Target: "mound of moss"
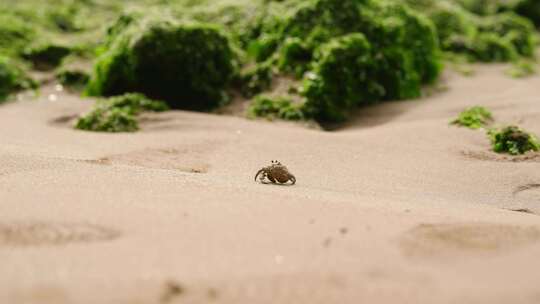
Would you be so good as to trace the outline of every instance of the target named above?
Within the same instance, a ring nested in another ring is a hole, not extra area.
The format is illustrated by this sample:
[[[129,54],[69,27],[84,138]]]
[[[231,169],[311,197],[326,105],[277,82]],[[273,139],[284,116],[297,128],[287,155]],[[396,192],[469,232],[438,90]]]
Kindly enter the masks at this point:
[[[158,112],[167,110],[168,106],[164,102],[148,99],[144,95],[135,93],[128,93],[123,95],[97,101],[93,109],[88,113],[79,118],[75,126],[76,129],[101,132],[133,132],[139,129],[138,123],[136,118],[139,113],[146,111],[151,111]]]
[[[305,118],[303,112],[301,108],[298,104],[293,103],[291,99],[287,97],[272,97],[264,95],[259,95],[252,101],[248,109],[248,117],[261,117],[269,119],[273,119],[277,118],[285,120],[301,120]]]
[[[306,100],[304,110],[306,115],[321,121],[340,121],[345,119],[349,111],[355,107],[377,101],[413,98],[421,96],[421,85],[434,82],[441,71],[441,59],[437,36],[433,24],[425,17],[415,12],[408,7],[395,1],[347,0],[311,0],[309,1],[287,1],[280,5],[269,6],[267,18],[257,19],[250,25],[253,42],[248,45],[248,52],[259,66],[272,66],[280,73],[290,75],[298,79],[305,78],[305,84],[301,91]],[[271,87],[272,75],[264,74],[264,86],[251,85],[255,88]]]
[[[47,11],[46,16],[51,25],[55,27],[59,31],[71,33],[80,31],[84,29],[81,16],[79,16],[80,6],[80,2],[84,3],[86,1],[73,1],[66,5],[59,5],[55,7],[52,7]]]
[[[483,15],[492,15],[503,12],[513,11],[522,16],[526,17],[538,26],[540,26],[540,2],[536,0],[453,0],[466,9],[476,14]]]
[[[63,59],[71,53],[71,48],[62,45],[50,44],[43,44],[32,47],[27,48],[23,51],[22,56],[24,59],[30,61],[36,69],[41,70],[49,70],[54,68],[60,65]]]
[[[453,0],[453,1],[469,11],[479,15],[491,15],[496,14],[500,12],[509,10],[514,5],[516,1],[514,0],[508,1],[510,0]]]
[[[93,74],[86,90],[87,94],[95,96],[108,96],[131,92],[140,92],[152,98],[166,101],[169,106],[173,108],[196,110],[209,110],[223,103],[227,98],[225,91],[235,72],[235,58],[228,39],[216,26],[194,23],[180,23],[162,19],[152,20],[140,18],[127,21],[121,18],[109,33],[111,40],[103,54],[98,58]]]
[[[469,108],[460,113],[458,117],[451,122],[452,124],[473,129],[477,129],[485,127],[492,122],[493,118],[492,113],[484,107],[478,106],[473,107]]]
[[[534,135],[516,126],[509,126],[496,130],[490,130],[488,134],[491,140],[493,151],[500,153],[508,153],[512,155],[518,155],[523,154],[529,151],[536,151],[540,150],[540,143]]]
[[[56,73],[56,77],[60,84],[67,87],[78,90],[82,90],[87,84],[89,80],[89,75],[85,71],[74,69],[63,69]]]
[[[241,93],[246,97],[252,97],[259,93],[268,89],[271,87],[273,75],[273,66],[267,62],[264,63],[256,64],[253,66],[249,67],[243,71],[238,75],[237,84],[240,88]]]
[[[530,76],[537,73],[537,63],[532,60],[521,59],[523,60],[519,60],[515,61],[509,69],[507,69],[506,73],[510,76],[514,78],[522,78]]]
[[[11,60],[6,57],[0,56],[0,102],[5,100],[10,94],[16,91],[21,90],[33,88],[36,86],[35,82],[25,75],[23,71]]]
[[[35,28],[21,17],[7,11],[0,11],[0,54],[2,53],[11,56],[18,55],[34,38],[35,40],[37,34]]]
[[[359,102],[372,101],[379,99],[384,92],[384,88],[379,85],[374,78],[373,72],[376,68],[371,55],[371,46],[363,34],[355,33],[332,40],[320,50],[313,73],[309,74],[306,81],[304,94],[308,98],[304,109],[310,116],[323,121],[343,121],[350,110],[358,106]]]
[[[445,51],[468,56],[471,61],[492,62],[507,62],[516,60],[523,57],[533,57],[535,52],[535,30],[533,24],[528,20],[510,11],[510,4],[504,5],[495,1],[471,0],[437,1],[429,1],[407,0],[411,5],[424,12],[435,23],[441,44],[441,48]],[[494,5],[486,5],[487,1]]]
[[[514,10],[519,14],[526,17],[532,21],[537,27],[540,27],[540,1],[536,0],[521,0],[515,5]]]

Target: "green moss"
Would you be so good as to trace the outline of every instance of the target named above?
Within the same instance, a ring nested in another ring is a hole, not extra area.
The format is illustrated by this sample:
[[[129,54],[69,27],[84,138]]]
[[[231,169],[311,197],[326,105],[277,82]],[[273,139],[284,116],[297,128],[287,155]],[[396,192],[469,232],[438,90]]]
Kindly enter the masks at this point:
[[[0,55],[0,102],[3,101],[12,93],[19,90],[34,88],[36,87],[36,83],[26,76],[22,70],[18,66],[14,61]]]
[[[88,82],[90,77],[86,72],[78,69],[63,69],[56,73],[56,77],[60,84],[73,89],[80,90],[84,89]]]
[[[157,99],[164,100],[173,108],[200,110],[209,110],[228,100],[225,91],[235,72],[235,58],[228,39],[217,27],[203,24],[181,23],[159,19],[145,20],[134,21],[118,35],[97,61],[94,72],[87,89],[89,95],[103,96],[115,95],[131,91],[140,92]]]
[[[36,36],[36,31],[32,25],[20,17],[7,11],[2,12],[0,9],[0,53],[11,55],[11,56],[16,55],[30,43]]]
[[[471,52],[475,59],[482,62],[506,62],[516,60],[519,56],[513,44],[509,41],[505,39],[502,39],[497,35],[493,33],[480,33],[476,38],[472,47]]]
[[[442,68],[441,60],[442,56],[435,26],[428,18],[410,9],[406,6],[402,4],[390,2],[380,1],[379,7],[375,7],[375,16],[379,15],[378,11],[382,11],[383,22],[378,26],[376,31],[372,35],[369,40],[374,44],[375,48],[383,52],[388,49],[390,54],[397,52],[403,53],[403,56],[410,57],[411,63],[410,68],[402,67],[400,73],[404,74],[403,78],[411,78],[410,74],[416,74],[420,79],[421,83],[431,84],[437,80]],[[389,99],[400,98],[408,98],[415,97],[416,93],[404,92],[397,92],[394,94],[387,94]],[[419,92],[419,88],[413,88],[412,91]],[[392,76],[396,79],[396,74]]]
[[[264,95],[259,95],[253,100],[248,109],[248,117],[262,117],[270,119],[274,119],[277,118],[287,120],[301,120],[305,118],[300,105],[293,103],[291,99],[286,97],[279,97],[275,98]]]
[[[490,33],[497,35],[500,39],[506,43],[511,43],[519,55],[530,57],[534,55],[535,51],[535,45],[534,41],[535,31],[533,24],[528,20],[513,13],[509,12],[495,15],[484,18],[480,24],[480,31]]]
[[[319,0],[301,2],[293,8],[286,18],[281,19],[281,26],[276,27],[282,38],[276,56],[279,70],[299,77],[307,72],[303,92],[307,99],[306,110],[319,120],[339,121],[346,118],[348,112],[356,106],[375,101],[414,98],[420,96],[422,84],[432,83],[437,79],[441,69],[441,55],[434,26],[426,17],[420,15],[404,5],[391,1]]]
[[[448,67],[464,76],[470,76],[474,75],[475,71],[473,66],[471,65],[471,61],[470,57],[464,54],[461,54],[449,52],[445,52],[444,55],[447,67]]]
[[[75,126],[76,129],[101,132],[133,132],[139,129],[136,116],[144,111],[164,111],[168,109],[167,105],[160,101],[150,100],[141,94],[131,93],[97,101],[93,109],[88,113],[79,118]]]
[[[303,94],[308,98],[305,106],[306,112],[318,120],[327,121],[341,121],[346,119],[348,112],[361,103],[380,99],[384,93],[384,88],[376,82],[374,75],[374,65],[371,46],[363,34],[354,33],[332,40],[321,48],[317,56],[314,70],[307,76]]]
[[[522,78],[530,76],[536,73],[537,71],[537,64],[535,61],[531,60],[522,59],[516,61],[512,63],[512,67],[507,70],[506,73],[510,76],[516,78]]]
[[[77,2],[73,2],[68,5],[63,5],[57,6],[53,8],[51,7],[47,13],[47,17],[52,25],[58,30],[64,32],[76,32],[80,31],[84,29],[81,16],[78,15],[80,8],[76,3]]]
[[[540,27],[540,2],[536,0],[520,0],[514,9],[519,14],[526,17],[532,21],[538,27]]]
[[[473,129],[477,129],[485,127],[493,121],[493,117],[490,111],[483,107],[479,106],[475,106],[467,109],[460,113],[458,117],[451,122],[452,124]]]
[[[512,6],[512,2],[516,1],[500,0],[453,0],[467,10],[479,15],[491,15],[507,10]]]
[[[97,102],[98,106],[109,108],[120,108],[127,112],[131,114],[138,114],[144,111],[160,112],[168,110],[169,108],[165,103],[161,101],[153,100],[146,98],[143,94],[135,93],[127,93],[122,95],[113,97],[107,99],[101,100]]]
[[[278,66],[281,71],[292,74],[299,78],[310,68],[310,64],[313,58],[312,57],[313,55],[311,50],[303,43],[301,39],[297,38],[287,38],[284,42],[280,50],[279,55]]]
[[[429,16],[436,26],[441,45],[444,50],[454,52],[466,52],[469,50],[469,46],[473,41],[478,32],[478,21],[475,16],[458,6],[443,2],[438,4],[430,9],[428,9]]]
[[[540,148],[540,143],[535,136],[516,126],[509,126],[499,129],[493,129],[488,132],[492,145],[493,151],[500,153],[508,153],[512,155],[518,155],[523,154],[529,151],[538,151]]]
[[[427,1],[418,7],[427,14],[436,25],[442,49],[446,51],[469,56],[473,61],[490,62],[506,62],[515,60],[520,57],[533,57],[535,50],[534,38],[535,32],[532,23],[526,19],[508,11],[513,6],[509,1],[463,0],[456,0],[452,1]],[[414,0],[407,0],[412,2],[414,6]]]
[[[118,132],[133,132],[139,129],[137,120],[134,115],[129,114],[121,109],[114,109],[96,108],[79,119],[75,126],[76,129],[99,132],[109,132],[113,133]]]
[[[25,49],[22,54],[23,58],[29,61],[33,64],[34,68],[41,70],[49,70],[54,68],[61,64],[63,59],[70,54],[71,50],[70,48],[65,46],[53,44],[42,44],[44,45],[39,45]]]
[[[241,73],[239,81],[240,89],[242,93],[245,97],[251,97],[271,87],[273,74],[271,62],[264,62],[253,66]]]
[[[254,58],[256,62],[262,62],[268,59],[276,50],[279,44],[279,37],[275,35],[269,34],[263,34],[260,38],[255,40],[251,42],[248,48],[248,54]]]

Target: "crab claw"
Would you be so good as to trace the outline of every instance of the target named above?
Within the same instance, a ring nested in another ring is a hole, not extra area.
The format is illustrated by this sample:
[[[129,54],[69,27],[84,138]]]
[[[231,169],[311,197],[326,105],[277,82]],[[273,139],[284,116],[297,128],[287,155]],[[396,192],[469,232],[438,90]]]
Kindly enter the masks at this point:
[[[260,169],[255,176],[254,180],[257,181],[257,178],[259,175],[260,174],[265,171],[263,170],[265,169]]]
[[[296,179],[294,175],[291,174],[289,178],[291,180],[292,184],[290,185],[294,185],[296,183]]]

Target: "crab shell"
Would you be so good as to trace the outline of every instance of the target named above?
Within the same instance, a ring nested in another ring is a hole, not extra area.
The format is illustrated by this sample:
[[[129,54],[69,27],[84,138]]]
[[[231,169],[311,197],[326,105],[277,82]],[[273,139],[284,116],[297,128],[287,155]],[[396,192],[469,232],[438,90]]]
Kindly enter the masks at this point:
[[[273,165],[265,167],[260,170],[256,173],[255,180],[256,180],[258,176],[262,173],[272,182],[278,182],[284,184],[290,181],[295,185],[296,180],[294,176],[288,171],[287,167],[280,164],[273,164]]]

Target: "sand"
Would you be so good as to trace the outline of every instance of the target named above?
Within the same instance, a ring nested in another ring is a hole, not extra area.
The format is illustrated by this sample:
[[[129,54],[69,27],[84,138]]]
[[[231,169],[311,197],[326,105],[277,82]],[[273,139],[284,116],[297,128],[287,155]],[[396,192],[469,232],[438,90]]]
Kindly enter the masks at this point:
[[[449,89],[420,100],[390,103],[358,110],[351,122],[329,133],[289,123],[246,120],[238,117],[175,111],[144,116],[143,131],[132,134],[103,134],[71,130],[69,119],[91,107],[91,103],[62,92],[43,91],[40,100],[24,100],[0,106],[0,304],[32,303],[145,304],[156,303],[325,303],[540,303],[540,158],[535,154],[516,159],[491,153],[485,133],[449,126],[448,121],[465,107],[479,104],[490,107],[499,123],[516,123],[540,135],[539,76],[518,80],[505,77],[502,66],[480,67],[472,79],[447,72],[444,83]],[[276,159],[287,165],[298,181],[295,186],[263,185],[252,180],[257,170]],[[57,95],[54,101],[47,98],[51,92]]]

